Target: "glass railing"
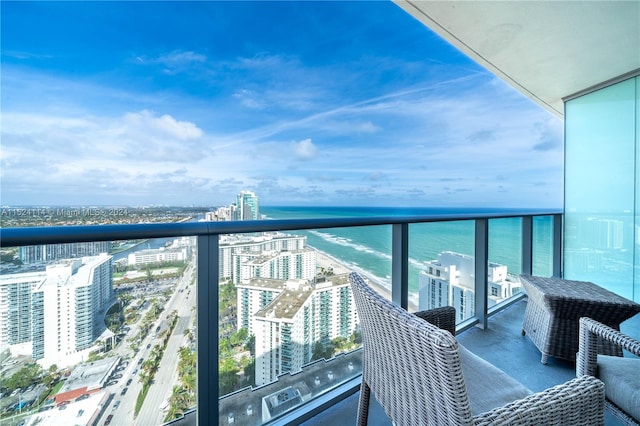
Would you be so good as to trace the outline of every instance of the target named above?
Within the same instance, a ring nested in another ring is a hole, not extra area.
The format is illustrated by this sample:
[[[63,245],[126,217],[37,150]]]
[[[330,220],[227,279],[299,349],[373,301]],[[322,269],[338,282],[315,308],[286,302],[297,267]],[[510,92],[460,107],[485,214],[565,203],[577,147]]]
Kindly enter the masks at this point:
[[[0,284],[1,380],[0,412],[2,424],[16,425],[26,420],[49,424],[90,421],[96,424],[162,424],[193,416],[202,425],[217,417],[219,424],[256,425],[274,422],[295,422],[358,390],[362,363],[358,322],[348,282],[348,272],[361,272],[381,294],[411,311],[445,305],[457,307],[459,330],[477,325],[485,328],[491,314],[522,295],[518,277],[519,273],[559,274],[561,213],[526,213],[374,218],[353,218],[54,227],[0,229],[2,247],[28,247],[20,269],[3,268]],[[78,261],[38,260],[36,245],[91,242],[102,252],[104,242],[112,242],[111,255],[88,256]],[[31,332],[11,328],[23,323]],[[76,310],[77,296],[87,299]]]

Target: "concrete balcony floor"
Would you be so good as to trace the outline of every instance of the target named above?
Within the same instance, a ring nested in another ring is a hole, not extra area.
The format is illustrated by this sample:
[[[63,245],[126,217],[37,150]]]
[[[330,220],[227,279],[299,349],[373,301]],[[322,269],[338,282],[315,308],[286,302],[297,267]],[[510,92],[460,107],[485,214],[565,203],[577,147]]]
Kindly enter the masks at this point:
[[[571,362],[550,358],[547,365],[540,364],[541,354],[528,337],[521,336],[521,329],[527,299],[516,303],[504,310],[489,318],[489,328],[485,330],[473,328],[462,333],[457,336],[460,343],[470,350],[518,380],[532,391],[537,392],[569,380],[575,377],[575,365]],[[307,426],[329,426],[355,424],[356,420],[359,392],[358,392],[301,424]],[[369,412],[369,426],[387,426],[391,424],[381,407],[374,400]],[[621,331],[640,339],[640,314],[621,325]],[[615,426],[623,424],[609,413],[605,411],[605,426]]]

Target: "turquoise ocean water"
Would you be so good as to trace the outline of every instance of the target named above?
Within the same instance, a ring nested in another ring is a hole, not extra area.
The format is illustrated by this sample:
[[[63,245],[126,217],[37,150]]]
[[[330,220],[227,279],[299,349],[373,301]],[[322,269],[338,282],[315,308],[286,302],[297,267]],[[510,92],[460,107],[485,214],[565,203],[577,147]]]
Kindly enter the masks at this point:
[[[381,284],[390,289],[391,263],[391,226],[368,226],[370,227],[336,228],[295,232],[306,236],[309,245],[338,259],[354,270],[362,272]],[[417,224],[409,225],[409,275],[410,297],[415,300],[418,289],[418,275],[425,261],[434,260],[440,252],[449,250],[474,256],[474,221],[456,221],[452,222]],[[268,219],[297,219],[347,217],[375,217],[412,216],[430,214],[461,214],[498,212],[490,209],[395,208],[332,207],[261,207],[261,213]],[[522,235],[520,218],[490,219],[489,226],[489,261],[507,265],[509,273],[517,274],[521,273],[521,247]],[[544,216],[534,218],[534,274],[551,275],[552,217]]]

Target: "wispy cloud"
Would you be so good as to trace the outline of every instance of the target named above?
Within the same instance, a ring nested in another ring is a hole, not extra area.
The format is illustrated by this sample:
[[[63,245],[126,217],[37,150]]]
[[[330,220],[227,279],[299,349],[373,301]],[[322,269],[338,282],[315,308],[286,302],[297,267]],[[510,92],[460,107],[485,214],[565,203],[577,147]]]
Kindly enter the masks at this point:
[[[456,65],[448,64],[444,46],[422,46],[431,56],[423,61],[397,43],[362,44],[361,38],[344,39],[343,31],[333,31],[331,41],[301,32],[299,41],[288,38],[242,29],[229,34],[228,42],[211,45],[213,27],[202,26],[159,41],[134,38],[99,58],[84,71],[82,63],[70,63],[60,70],[3,63],[1,170],[3,203],[25,203],[48,199],[64,204],[83,199],[95,204],[118,202],[181,204],[225,204],[241,189],[255,190],[266,204],[358,204],[530,205],[559,205],[561,200],[562,164],[562,124],[476,65],[456,56]],[[393,21],[384,25],[396,25],[407,31],[414,21]],[[340,3],[300,5],[296,7],[341,7]],[[245,7],[249,5],[214,4],[210,7]],[[358,15],[364,20],[371,5]],[[67,72],[75,66],[79,75]]]

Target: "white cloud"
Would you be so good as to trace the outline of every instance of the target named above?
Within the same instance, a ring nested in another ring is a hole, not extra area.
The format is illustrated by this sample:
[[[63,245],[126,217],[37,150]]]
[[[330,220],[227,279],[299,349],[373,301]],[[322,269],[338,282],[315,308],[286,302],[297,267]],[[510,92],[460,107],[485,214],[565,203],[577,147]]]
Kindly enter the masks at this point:
[[[295,151],[296,155],[299,160],[309,160],[314,158],[317,154],[318,149],[313,143],[311,139],[305,139],[299,142],[294,143]]]
[[[202,137],[204,133],[197,125],[191,122],[183,121],[179,121],[167,114],[157,117],[150,111],[144,110],[137,113],[127,113],[124,118],[125,122],[149,132],[162,136],[176,138],[182,141],[194,140]]]

